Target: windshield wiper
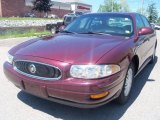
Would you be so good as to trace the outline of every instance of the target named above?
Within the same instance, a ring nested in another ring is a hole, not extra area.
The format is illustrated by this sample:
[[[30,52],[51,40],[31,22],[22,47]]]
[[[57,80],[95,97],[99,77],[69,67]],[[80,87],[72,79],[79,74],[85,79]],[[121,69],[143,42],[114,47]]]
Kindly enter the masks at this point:
[[[68,33],[77,34],[75,32],[71,32],[71,31],[64,30],[64,31],[59,32],[62,33]]]
[[[108,34],[103,32],[95,32],[87,31],[89,32],[79,33],[80,34],[90,34],[103,35],[110,35],[112,34]]]
[[[65,30],[60,32],[61,33],[66,33],[79,34],[90,34],[103,35],[112,35],[110,34],[109,34],[101,32],[94,32],[90,31],[82,33],[78,33]]]

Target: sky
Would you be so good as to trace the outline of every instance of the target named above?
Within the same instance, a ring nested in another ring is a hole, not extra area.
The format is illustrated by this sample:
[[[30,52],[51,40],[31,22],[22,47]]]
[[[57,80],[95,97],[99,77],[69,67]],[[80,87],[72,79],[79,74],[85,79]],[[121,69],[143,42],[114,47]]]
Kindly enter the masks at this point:
[[[146,9],[147,8],[149,3],[152,1],[156,3],[156,6],[159,13],[159,18],[160,16],[160,0],[126,0],[130,8],[131,12],[137,12],[137,10],[141,8],[142,4],[142,1],[144,1],[143,8]],[[103,6],[104,0],[53,0],[53,1],[68,2],[74,2],[72,1],[87,3],[87,4],[91,4],[93,8],[93,10],[91,11],[96,12],[97,12],[99,8],[100,4],[102,4]],[[117,2],[121,0],[115,0],[113,1],[117,1]]]
[[[141,8],[142,4],[142,2],[143,0],[126,0],[130,8],[131,12],[136,12],[138,8]],[[97,12],[99,7],[99,5],[104,3],[104,0],[80,0],[85,3],[90,4],[93,6],[93,12]],[[160,0],[144,0],[144,3],[143,7],[146,8],[147,8],[148,4],[152,1],[156,3],[156,6],[159,13],[159,17],[160,15]],[[114,1],[118,1],[120,0],[116,0]]]

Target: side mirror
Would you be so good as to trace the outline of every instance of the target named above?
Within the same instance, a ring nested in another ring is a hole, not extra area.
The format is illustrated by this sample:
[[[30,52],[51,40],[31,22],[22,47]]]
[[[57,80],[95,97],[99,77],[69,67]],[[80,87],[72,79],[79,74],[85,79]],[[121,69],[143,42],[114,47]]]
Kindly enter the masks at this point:
[[[145,28],[141,28],[138,33],[139,36],[144,35],[150,34],[154,33],[154,30],[152,28],[148,27],[143,27]]]

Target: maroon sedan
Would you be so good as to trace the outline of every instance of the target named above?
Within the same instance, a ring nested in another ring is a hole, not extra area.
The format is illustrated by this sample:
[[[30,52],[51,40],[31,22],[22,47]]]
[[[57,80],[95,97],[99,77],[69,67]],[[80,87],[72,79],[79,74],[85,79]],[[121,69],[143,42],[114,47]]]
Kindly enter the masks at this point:
[[[89,14],[83,15],[70,24],[62,31],[56,35],[51,37],[39,38],[27,41],[11,49],[8,53],[8,60],[4,64],[4,71],[9,80],[16,86],[26,92],[49,100],[68,105],[75,106],[73,107],[89,108],[101,106],[114,99],[121,104],[126,102],[129,97],[134,77],[149,63],[154,63],[157,41],[156,35],[145,16],[135,13],[95,13],[93,14]]]

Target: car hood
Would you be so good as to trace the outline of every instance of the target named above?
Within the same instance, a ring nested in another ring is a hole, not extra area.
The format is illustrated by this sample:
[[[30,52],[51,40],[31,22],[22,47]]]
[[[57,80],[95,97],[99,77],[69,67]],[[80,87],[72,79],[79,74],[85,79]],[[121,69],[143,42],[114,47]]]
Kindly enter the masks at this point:
[[[66,63],[82,64],[95,63],[105,54],[111,50],[124,41],[125,37],[120,37],[105,35],[90,35],[72,34],[59,34],[61,35],[57,35],[54,37],[48,37],[40,38],[32,40],[26,42],[21,44],[13,49],[15,55],[33,56],[38,57],[50,59],[59,61],[68,62]]]

